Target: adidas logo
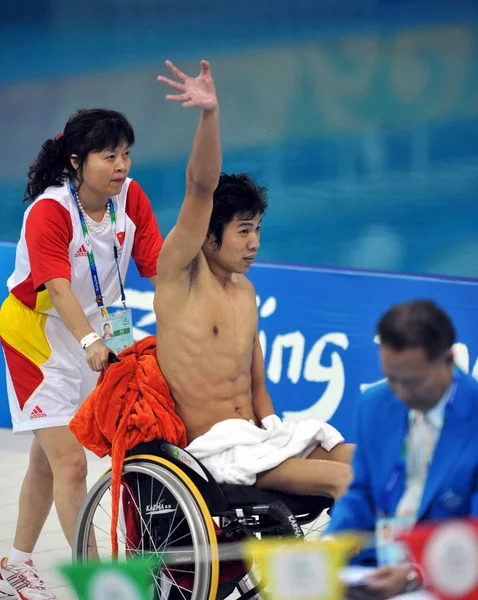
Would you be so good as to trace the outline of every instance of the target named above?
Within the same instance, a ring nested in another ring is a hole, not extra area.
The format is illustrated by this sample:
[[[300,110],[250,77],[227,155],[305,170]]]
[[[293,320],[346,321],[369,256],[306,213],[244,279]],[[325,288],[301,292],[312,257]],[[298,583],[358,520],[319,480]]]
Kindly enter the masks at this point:
[[[30,417],[31,419],[42,418],[47,416],[41,408],[37,405],[32,411],[30,415]]]
[[[74,256],[77,257],[85,257],[87,256],[87,252],[86,249],[84,245],[81,245],[81,246],[75,254]]]

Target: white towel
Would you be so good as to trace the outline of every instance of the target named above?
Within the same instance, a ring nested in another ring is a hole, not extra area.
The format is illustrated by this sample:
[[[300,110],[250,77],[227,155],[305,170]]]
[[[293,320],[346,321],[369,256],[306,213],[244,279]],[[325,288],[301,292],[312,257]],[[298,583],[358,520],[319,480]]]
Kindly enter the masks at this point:
[[[345,440],[335,428],[328,424],[315,419],[309,419],[297,422],[284,422],[276,415],[270,415],[262,420],[262,429],[252,422],[240,419],[230,419],[217,423],[205,434],[196,439],[185,449],[201,461],[219,483],[246,485],[254,485],[258,474],[276,467],[289,458],[305,458],[319,445],[328,451]]]

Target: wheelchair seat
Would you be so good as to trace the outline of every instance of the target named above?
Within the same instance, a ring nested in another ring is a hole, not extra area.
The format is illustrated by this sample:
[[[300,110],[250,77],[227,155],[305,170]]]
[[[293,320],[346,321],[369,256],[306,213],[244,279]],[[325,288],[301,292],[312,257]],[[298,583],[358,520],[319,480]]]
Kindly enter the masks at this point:
[[[280,501],[284,502],[295,516],[304,517],[322,513],[325,510],[330,508],[333,503],[333,499],[323,496],[309,496],[290,494],[272,490],[265,490],[252,486],[248,486],[228,484],[219,484],[226,498],[229,507],[233,509],[271,504],[273,502]]]
[[[252,486],[229,484],[218,484],[206,468],[195,457],[185,450],[161,440],[153,440],[153,441],[140,444],[127,452],[126,456],[145,456],[150,455],[164,458],[178,465],[193,481],[198,487],[205,499],[212,515],[220,515],[232,511],[245,511],[250,514],[260,514],[260,506],[269,506],[273,503],[283,502],[296,517],[299,523],[305,523],[315,520],[323,511],[332,507],[334,499],[323,496],[312,496],[298,495],[271,490],[265,490]]]

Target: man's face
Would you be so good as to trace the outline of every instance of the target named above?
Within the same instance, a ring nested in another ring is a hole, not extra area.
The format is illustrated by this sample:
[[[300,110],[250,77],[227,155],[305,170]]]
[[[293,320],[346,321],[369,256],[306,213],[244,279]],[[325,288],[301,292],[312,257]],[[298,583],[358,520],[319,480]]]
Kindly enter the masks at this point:
[[[397,351],[382,345],[380,351],[381,368],[386,377],[391,388],[395,394],[408,408],[426,411],[433,407],[441,398],[451,383],[454,363],[452,349],[448,350],[444,356],[432,361],[427,358],[425,351],[421,348],[416,348]]]
[[[250,219],[245,219],[240,215],[236,215],[232,221],[225,226],[221,248],[218,250],[208,250],[208,256],[228,271],[242,274],[247,272],[253,263],[260,245],[260,231],[262,219],[262,215],[257,215]]]

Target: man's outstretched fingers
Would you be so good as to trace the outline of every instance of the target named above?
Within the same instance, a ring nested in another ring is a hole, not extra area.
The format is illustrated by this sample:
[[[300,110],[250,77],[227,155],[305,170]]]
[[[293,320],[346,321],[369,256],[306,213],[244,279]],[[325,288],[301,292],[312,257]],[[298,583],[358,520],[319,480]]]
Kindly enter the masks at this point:
[[[188,101],[189,99],[189,95],[187,94],[168,94],[165,96],[166,100],[178,101],[183,102],[183,103]]]
[[[165,63],[166,65],[175,76],[178,79],[183,81],[187,79],[187,76],[174,65],[170,60],[166,60]]]
[[[157,79],[159,82],[163,83],[168,86],[179,91],[184,91],[184,84],[179,82],[177,82],[166,77],[162,76],[158,76]]]

